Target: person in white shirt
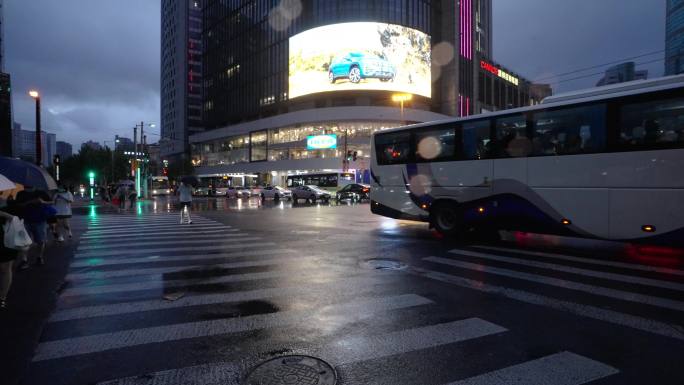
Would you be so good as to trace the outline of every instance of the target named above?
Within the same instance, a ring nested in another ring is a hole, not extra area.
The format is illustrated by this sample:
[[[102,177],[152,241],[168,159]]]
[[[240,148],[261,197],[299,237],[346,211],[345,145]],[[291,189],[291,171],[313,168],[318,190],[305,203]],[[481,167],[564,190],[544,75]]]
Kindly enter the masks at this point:
[[[71,205],[74,200],[73,194],[62,184],[54,198],[54,206],[56,210],[57,226],[56,230],[58,234],[57,242],[63,242],[64,238],[61,233],[60,229],[66,230],[69,238],[72,239],[72,233],[70,227],[69,220],[72,216],[72,210]]]
[[[193,190],[191,186],[186,183],[182,182],[178,190],[180,203],[180,224],[184,224],[184,216],[187,216],[187,223],[192,225],[192,221],[190,215],[190,211],[192,204],[192,194]]]

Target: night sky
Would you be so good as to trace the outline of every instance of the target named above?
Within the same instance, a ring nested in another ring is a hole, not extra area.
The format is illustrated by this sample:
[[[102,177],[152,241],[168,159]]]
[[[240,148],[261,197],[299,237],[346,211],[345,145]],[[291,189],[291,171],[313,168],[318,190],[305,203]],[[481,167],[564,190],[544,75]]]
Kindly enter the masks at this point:
[[[92,139],[101,143],[113,140],[115,134],[132,137],[132,126],[141,121],[159,123],[160,95],[159,87],[160,25],[160,5],[158,0],[4,0],[6,71],[12,75],[13,88],[14,118],[25,129],[34,130],[34,102],[26,93],[33,87],[43,94],[43,130],[57,134],[57,139],[71,142],[76,150],[82,142]],[[594,86],[603,67],[561,77],[555,75],[658,51],[664,50],[665,0],[494,0],[494,60],[528,79],[551,83],[556,91],[566,91]],[[650,77],[662,76],[664,52],[659,52],[633,60],[642,64],[637,69],[648,69]],[[148,141],[154,142],[159,138],[149,134]]]

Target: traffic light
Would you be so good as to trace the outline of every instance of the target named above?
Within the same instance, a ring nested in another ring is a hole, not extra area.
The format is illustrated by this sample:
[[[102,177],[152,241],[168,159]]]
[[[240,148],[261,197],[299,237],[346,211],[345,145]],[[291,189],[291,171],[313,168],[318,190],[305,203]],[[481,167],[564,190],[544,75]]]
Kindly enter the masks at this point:
[[[354,161],[358,160],[357,159],[358,152],[357,151],[353,151],[352,160]]]
[[[352,159],[352,151],[350,150],[347,151],[347,155],[346,157],[347,161],[351,161]]]

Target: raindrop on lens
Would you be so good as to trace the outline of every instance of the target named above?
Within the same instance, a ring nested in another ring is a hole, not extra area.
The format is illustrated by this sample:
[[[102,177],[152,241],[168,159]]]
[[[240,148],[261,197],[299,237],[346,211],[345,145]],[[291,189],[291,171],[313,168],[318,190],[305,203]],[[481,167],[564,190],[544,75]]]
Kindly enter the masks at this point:
[[[433,159],[437,157],[441,152],[441,143],[436,137],[429,136],[422,139],[418,144],[417,153],[424,159]]]

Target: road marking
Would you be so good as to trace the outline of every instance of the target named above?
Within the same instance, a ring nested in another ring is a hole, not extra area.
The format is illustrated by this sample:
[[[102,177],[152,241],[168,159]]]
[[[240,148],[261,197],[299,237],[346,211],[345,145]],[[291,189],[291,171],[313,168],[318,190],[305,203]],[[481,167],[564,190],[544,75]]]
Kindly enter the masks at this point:
[[[479,291],[503,296],[512,299],[531,304],[551,308],[555,310],[572,313],[581,316],[628,327],[646,332],[680,340],[684,340],[684,332],[679,325],[670,324],[601,308],[557,299],[515,289],[492,285],[479,281],[416,267],[411,267],[406,271],[412,274],[456,285],[462,287]]]
[[[143,376],[137,376],[97,383],[97,385],[199,385],[240,385],[240,374],[241,370],[239,366],[231,363],[220,362],[210,364],[200,365],[178,369],[162,371]]]
[[[233,229],[228,226],[214,226],[182,227],[176,226],[175,228],[157,229],[159,228],[149,229],[131,229],[126,231],[108,232],[103,233],[101,232],[86,232],[79,238],[84,240],[95,239],[105,237],[130,237],[138,235],[174,234],[202,234],[214,232],[223,232],[240,231],[237,229]]]
[[[450,253],[481,258],[508,263],[569,273],[610,280],[631,283],[668,289],[684,291],[684,284],[659,280],[598,271],[548,263],[490,254],[465,250],[457,249],[449,251]]]
[[[204,239],[239,236],[247,234],[234,234],[240,231],[236,229],[231,229],[229,232],[225,231],[208,234],[204,233],[182,233],[174,235],[169,235],[166,233],[159,233],[161,234],[149,239],[157,240],[164,239],[171,241],[178,239],[183,239],[187,240],[196,239]],[[78,246],[94,246],[112,244],[126,244],[130,242],[130,239],[110,239],[113,237],[107,236],[100,236],[85,240],[81,239]],[[125,237],[118,237],[121,238],[132,238],[129,236]],[[145,237],[149,237],[149,234],[145,234]]]
[[[366,337],[354,337],[342,339],[312,354],[326,359],[334,366],[375,359],[468,340],[508,331],[499,326],[477,318],[472,318],[453,322],[405,330]],[[101,383],[98,385],[151,385],[155,384],[176,385],[197,385],[216,384],[237,385],[247,365],[230,362],[221,362],[212,364],[187,367],[163,371],[142,376],[136,376]],[[255,361],[257,357],[249,357],[244,361]]]
[[[569,352],[562,352],[512,366],[448,384],[449,385],[517,385],[521,384],[530,385],[576,385],[585,384],[595,380],[619,373],[617,369],[597,361]]]
[[[293,256],[288,258],[282,258],[235,262],[220,264],[200,265],[178,266],[155,268],[140,268],[105,271],[91,271],[79,273],[71,273],[66,276],[66,280],[103,279],[143,275],[156,275],[180,272],[188,273],[205,271],[215,269],[231,269],[266,266],[289,262],[296,262],[299,260],[303,260],[310,257],[297,256]]]
[[[316,322],[322,318],[331,317],[346,323],[357,322],[373,314],[404,308],[413,307],[433,303],[429,299],[413,294],[406,294],[394,296],[356,300],[348,303],[331,305],[320,309],[292,310],[244,317],[186,323],[130,330],[50,341],[39,344],[33,362],[99,352],[154,343],[159,343],[194,338],[243,332],[269,328],[274,328],[309,322]]]
[[[49,322],[56,322],[70,320],[126,314],[186,307],[225,303],[250,301],[278,297],[298,297],[311,295],[311,290],[319,290],[323,288],[330,290],[338,288],[335,292],[341,291],[346,292],[363,288],[370,288],[385,282],[385,278],[378,277],[359,276],[340,279],[332,278],[324,282],[317,282],[280,287],[214,294],[189,295],[172,302],[159,299],[144,301],[127,302],[104,305],[97,305],[58,310],[51,316]]]
[[[79,253],[75,254],[74,258],[77,259],[99,257],[117,257],[123,255],[142,255],[159,253],[187,251],[219,251],[223,249],[231,249],[247,247],[264,246],[274,246],[277,244],[270,242],[260,242],[256,245],[249,243],[245,244],[241,243],[237,244],[232,244],[236,242],[255,241],[263,238],[258,237],[250,237],[224,241],[222,244],[215,244],[211,246],[179,247],[131,250],[132,249],[103,252],[97,252]]]
[[[200,230],[190,229],[183,231],[170,231],[170,230],[159,232],[148,232],[138,231],[127,234],[85,234],[79,237],[82,243],[91,242],[95,240],[117,238],[129,238],[132,236],[141,234],[147,236],[154,236],[160,238],[183,235],[187,236],[200,235],[211,235],[223,233],[238,232],[241,230],[237,229],[226,228],[224,229]]]
[[[206,244],[218,241],[211,238],[217,238],[217,236],[205,237],[194,237],[202,239],[190,239],[187,237],[177,237],[172,240],[160,240],[145,242],[133,242],[135,241],[121,242],[122,241],[111,243],[106,241],[101,244],[93,245],[78,246],[77,251],[95,250],[108,249],[122,247],[129,248],[145,246],[170,245],[175,244]],[[219,239],[225,239],[229,241],[244,239],[247,237],[255,238],[245,233],[234,233],[230,234],[223,234],[218,236]]]
[[[176,261],[196,261],[220,259],[233,258],[249,256],[263,256],[283,253],[283,254],[299,252],[291,249],[269,249],[265,250],[259,249],[257,250],[251,250],[227,253],[207,254],[182,255],[164,256],[158,255],[143,257],[121,258],[110,258],[106,259],[94,258],[76,261],[71,264],[71,268],[107,266],[114,265],[146,263],[154,263]]]
[[[625,301],[640,303],[648,305],[671,309],[679,311],[684,311],[684,302],[657,297],[614,289],[585,284],[577,282],[534,274],[505,269],[479,264],[437,257],[428,257],[422,259],[425,261],[436,263],[492,274],[558,287],[565,289],[579,291]]]
[[[400,331],[367,337],[361,337],[347,338],[337,342],[317,353],[316,356],[327,357],[336,365],[341,365],[395,355],[468,340],[505,332],[507,329],[476,317],[463,320]]]
[[[188,224],[170,223],[168,224],[161,224],[133,226],[131,225],[114,228],[88,228],[87,233],[115,233],[130,232],[134,230],[151,230],[172,229],[176,229],[215,228],[231,228],[228,226],[217,223],[198,223]]]
[[[117,228],[122,227],[143,226],[154,225],[179,224],[180,220],[177,216],[176,218],[163,219],[159,220],[139,221],[124,221],[120,222],[98,223],[89,223],[87,228],[94,229]],[[216,221],[203,219],[194,219],[192,224],[219,224],[221,223]]]
[[[607,266],[629,269],[660,273],[664,274],[684,276],[684,271],[675,269],[636,264],[610,261],[572,256],[559,254],[523,250],[489,246],[473,246],[479,249],[527,254],[542,257],[578,262]]]
[[[256,273],[234,274],[210,278],[164,280],[114,284],[95,286],[80,286],[66,289],[59,297],[69,297],[74,296],[119,293],[134,291],[153,290],[201,285],[218,284],[280,278],[286,276],[292,276],[293,270],[280,270]],[[299,278],[302,275],[300,270]]]

